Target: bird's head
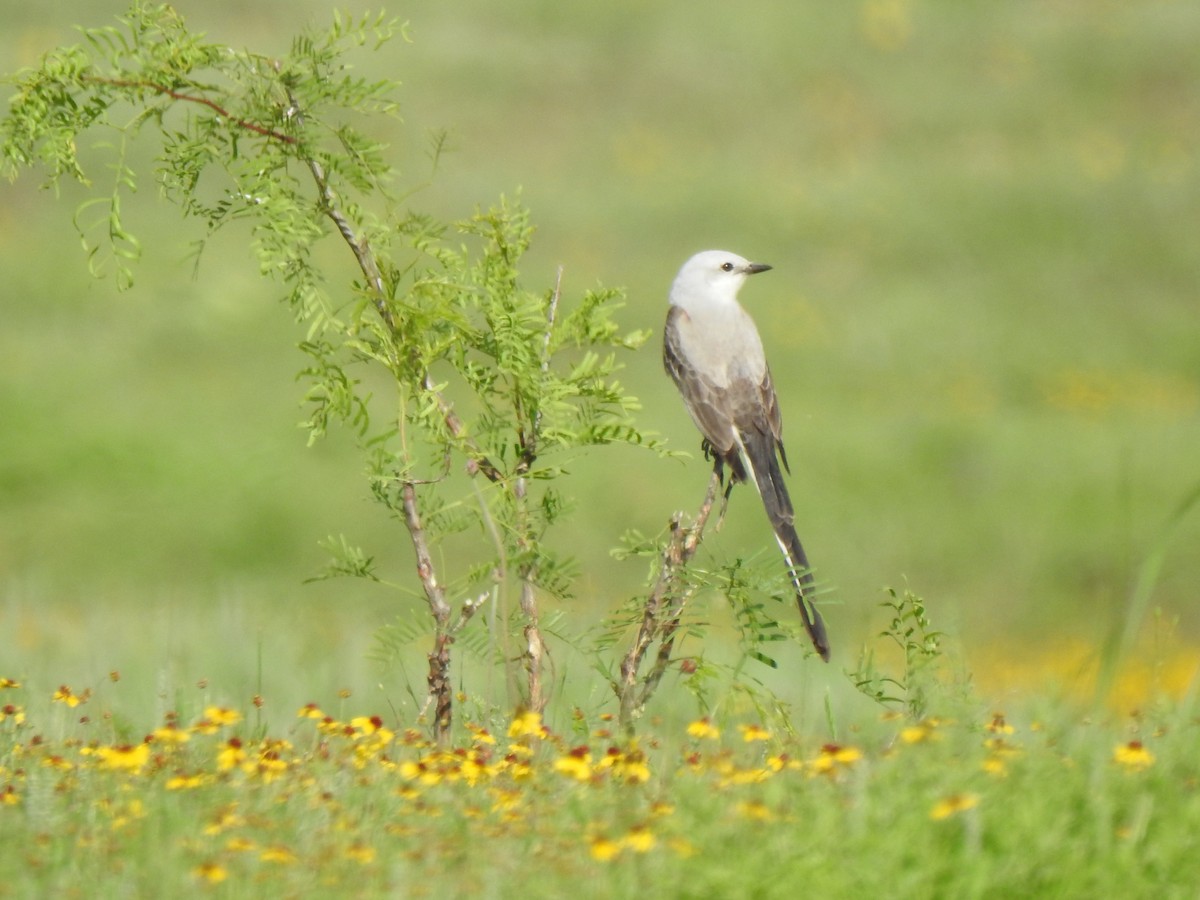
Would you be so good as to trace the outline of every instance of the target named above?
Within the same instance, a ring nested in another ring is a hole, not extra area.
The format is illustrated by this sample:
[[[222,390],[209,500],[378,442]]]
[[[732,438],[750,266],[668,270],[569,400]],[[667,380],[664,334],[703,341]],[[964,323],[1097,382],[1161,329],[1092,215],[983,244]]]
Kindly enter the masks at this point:
[[[748,276],[771,269],[770,265],[752,262],[734,253],[718,250],[707,250],[696,254],[687,260],[679,270],[671,290],[671,303],[678,303],[703,299],[718,302],[735,302],[738,292]]]

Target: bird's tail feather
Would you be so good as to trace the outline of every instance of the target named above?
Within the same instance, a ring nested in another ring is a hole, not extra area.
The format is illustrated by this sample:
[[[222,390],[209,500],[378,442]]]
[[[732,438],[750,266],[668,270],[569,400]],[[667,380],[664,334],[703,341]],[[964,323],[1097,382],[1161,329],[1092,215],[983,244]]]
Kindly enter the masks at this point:
[[[816,650],[823,660],[828,661],[830,653],[824,622],[812,600],[815,587],[807,558],[794,526],[794,511],[784,483],[777,456],[774,437],[761,433],[738,434],[745,463],[756,484],[777,540],[787,564],[789,575],[796,590],[797,602],[804,625]]]

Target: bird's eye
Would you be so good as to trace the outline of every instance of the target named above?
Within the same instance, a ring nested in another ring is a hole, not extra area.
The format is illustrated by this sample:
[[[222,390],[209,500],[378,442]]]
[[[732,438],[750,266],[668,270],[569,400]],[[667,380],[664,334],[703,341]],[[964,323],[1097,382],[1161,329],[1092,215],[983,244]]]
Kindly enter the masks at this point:
[[[720,267],[723,271],[727,272],[731,272],[734,268],[734,264],[730,262],[724,262]]]

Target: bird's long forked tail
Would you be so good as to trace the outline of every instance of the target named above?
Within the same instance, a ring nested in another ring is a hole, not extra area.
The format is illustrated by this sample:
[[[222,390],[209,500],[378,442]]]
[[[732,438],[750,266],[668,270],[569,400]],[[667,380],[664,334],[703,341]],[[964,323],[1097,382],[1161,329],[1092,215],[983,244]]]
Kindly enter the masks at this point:
[[[807,558],[794,526],[794,513],[778,461],[774,440],[771,436],[759,433],[739,434],[743,457],[754,479],[779,546],[784,556],[790,578],[795,589],[797,602],[803,623],[815,649],[823,661],[829,662],[830,650],[823,620],[812,599],[815,585]]]

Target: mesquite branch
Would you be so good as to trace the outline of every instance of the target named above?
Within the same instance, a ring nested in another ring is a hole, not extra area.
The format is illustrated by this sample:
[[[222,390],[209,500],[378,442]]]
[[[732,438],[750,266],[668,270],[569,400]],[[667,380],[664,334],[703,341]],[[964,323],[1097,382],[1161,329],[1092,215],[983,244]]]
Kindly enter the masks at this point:
[[[620,681],[614,685],[620,702],[620,723],[628,732],[632,730],[633,722],[657,687],[671,660],[676,634],[686,605],[691,596],[691,589],[679,582],[679,576],[698,548],[720,486],[720,479],[715,470],[710,479],[705,497],[691,526],[682,526],[680,514],[673,516],[670,522],[670,538],[663,552],[658,576],[646,602],[641,622],[633,644],[623,660],[620,669]],[[639,671],[646,655],[655,640],[660,643],[652,667],[639,684]]]

